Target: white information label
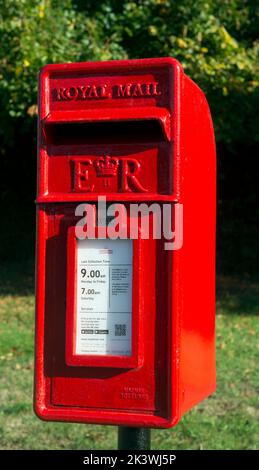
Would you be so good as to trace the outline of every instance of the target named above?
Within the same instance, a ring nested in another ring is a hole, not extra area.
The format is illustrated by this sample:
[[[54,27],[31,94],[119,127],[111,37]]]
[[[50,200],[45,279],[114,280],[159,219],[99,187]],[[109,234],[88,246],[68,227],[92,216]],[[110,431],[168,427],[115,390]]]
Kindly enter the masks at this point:
[[[132,351],[132,267],[132,240],[126,239],[111,240],[107,239],[86,239],[77,241],[77,298],[76,321],[76,355],[115,355],[130,356]]]

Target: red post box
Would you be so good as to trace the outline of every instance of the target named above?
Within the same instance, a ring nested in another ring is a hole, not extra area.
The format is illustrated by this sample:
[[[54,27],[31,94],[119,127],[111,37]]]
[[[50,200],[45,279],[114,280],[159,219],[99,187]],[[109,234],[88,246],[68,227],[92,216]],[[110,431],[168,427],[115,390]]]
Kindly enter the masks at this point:
[[[35,411],[41,419],[93,423],[167,428],[174,426],[185,412],[215,390],[215,334],[214,327],[215,305],[215,150],[213,128],[208,105],[202,91],[184,73],[179,63],[171,58],[49,65],[41,71],[39,85],[38,177],[37,212],[37,251],[35,397]],[[159,223],[173,219],[172,235],[154,233],[154,212],[159,213]],[[117,236],[113,217],[123,205],[121,236]],[[153,236],[148,236],[142,224],[150,221]],[[107,210],[100,213],[99,208],[105,202]]]

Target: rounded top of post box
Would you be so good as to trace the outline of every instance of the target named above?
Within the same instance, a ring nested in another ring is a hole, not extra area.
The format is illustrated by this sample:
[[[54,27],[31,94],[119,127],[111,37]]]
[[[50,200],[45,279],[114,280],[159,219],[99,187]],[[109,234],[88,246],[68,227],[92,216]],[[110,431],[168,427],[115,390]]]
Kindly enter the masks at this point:
[[[71,72],[75,71],[80,72],[89,71],[89,72],[93,71],[97,72],[101,71],[103,72],[107,71],[113,72],[126,71],[132,71],[135,69],[140,71],[146,69],[170,67],[180,72],[183,72],[183,69],[180,63],[175,59],[171,57],[163,57],[159,58],[152,58],[117,60],[104,61],[86,62],[63,63],[51,64],[47,64],[41,68],[40,73],[41,79],[53,72],[57,73],[58,72],[62,73],[71,71]]]

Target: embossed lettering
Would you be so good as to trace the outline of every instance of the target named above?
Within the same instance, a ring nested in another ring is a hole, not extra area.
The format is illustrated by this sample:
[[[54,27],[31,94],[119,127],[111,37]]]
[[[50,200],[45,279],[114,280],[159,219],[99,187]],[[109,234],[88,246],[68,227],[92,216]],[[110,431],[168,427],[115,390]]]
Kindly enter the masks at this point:
[[[147,96],[151,96],[151,88],[152,82],[148,83],[146,83],[145,86],[145,95]]]
[[[127,400],[131,399],[136,400],[148,400],[149,396],[148,392],[143,388],[141,387],[123,387],[123,388],[120,393],[120,398]]]
[[[65,94],[66,88],[60,88],[56,90],[57,94],[57,99],[60,100],[66,100],[67,98]]]
[[[87,97],[87,95],[86,94],[89,89],[89,86],[82,86],[80,87],[79,87],[81,91],[82,95],[82,99],[86,99]]]
[[[93,160],[89,158],[80,159],[76,157],[73,161],[73,192],[90,192],[94,191],[95,185],[89,178],[89,169],[92,168],[91,173],[91,178],[95,181],[96,178],[103,178],[103,187],[110,187],[109,178],[117,178],[119,191],[122,192],[146,192],[148,191],[140,182],[138,178],[138,174],[141,168],[141,164],[136,159],[130,158],[114,158],[106,155],[103,157],[98,157]]]
[[[63,101],[83,100],[92,99],[123,98],[161,96],[162,92],[159,88],[159,82],[132,83],[118,84],[112,86],[106,83],[102,84],[89,84],[77,86],[61,87],[54,89],[52,95],[54,100]]]
[[[158,91],[157,86],[158,88],[158,82],[154,82],[152,83],[153,87],[153,93],[151,93],[155,96],[159,96],[161,95],[161,91]]]
[[[112,93],[110,87],[106,84],[100,86],[100,94],[102,98],[110,98],[112,97]]]
[[[77,87],[69,87],[71,88],[66,89],[66,95],[69,100],[76,100],[78,96],[78,94],[79,92]]]
[[[132,84],[130,83],[124,85],[120,84],[117,87],[117,96],[120,97],[130,97],[131,95],[131,88]]]
[[[91,98],[98,98],[98,94],[97,89],[95,85],[92,85],[89,90],[89,92],[88,97]]]
[[[129,158],[131,159],[122,159],[121,162],[121,191],[124,192],[131,192],[135,190],[138,192],[147,192],[147,188],[146,190],[141,184],[137,178],[137,174],[139,173],[141,166],[139,162],[135,159]]]
[[[133,86],[132,96],[142,96],[144,95],[141,84],[139,83],[137,83],[137,84]]]
[[[92,165],[92,160],[90,159],[85,159],[82,161],[77,159],[73,161],[74,165],[74,191],[77,192],[92,192],[94,188],[94,185],[89,184],[89,172],[86,166]]]

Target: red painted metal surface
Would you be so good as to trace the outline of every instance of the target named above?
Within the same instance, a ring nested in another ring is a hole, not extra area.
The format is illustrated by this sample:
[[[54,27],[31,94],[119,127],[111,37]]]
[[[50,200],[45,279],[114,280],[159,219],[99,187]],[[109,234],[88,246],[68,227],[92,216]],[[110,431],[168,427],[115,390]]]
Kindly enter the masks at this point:
[[[164,428],[174,426],[185,412],[215,390],[215,193],[216,169],[214,135],[208,104],[202,92],[184,73],[179,63],[171,58],[51,65],[45,67],[41,72],[39,86],[39,107],[38,160],[36,298],[35,410],[41,419],[106,424],[159,427]],[[74,354],[76,263],[74,228],[78,219],[75,215],[75,208],[81,202],[96,203],[98,195],[105,195],[108,201],[125,203],[127,209],[130,202],[183,204],[183,247],[175,251],[164,251],[164,240],[144,239],[133,241],[133,357],[81,357]],[[104,166],[110,175],[103,175]]]

